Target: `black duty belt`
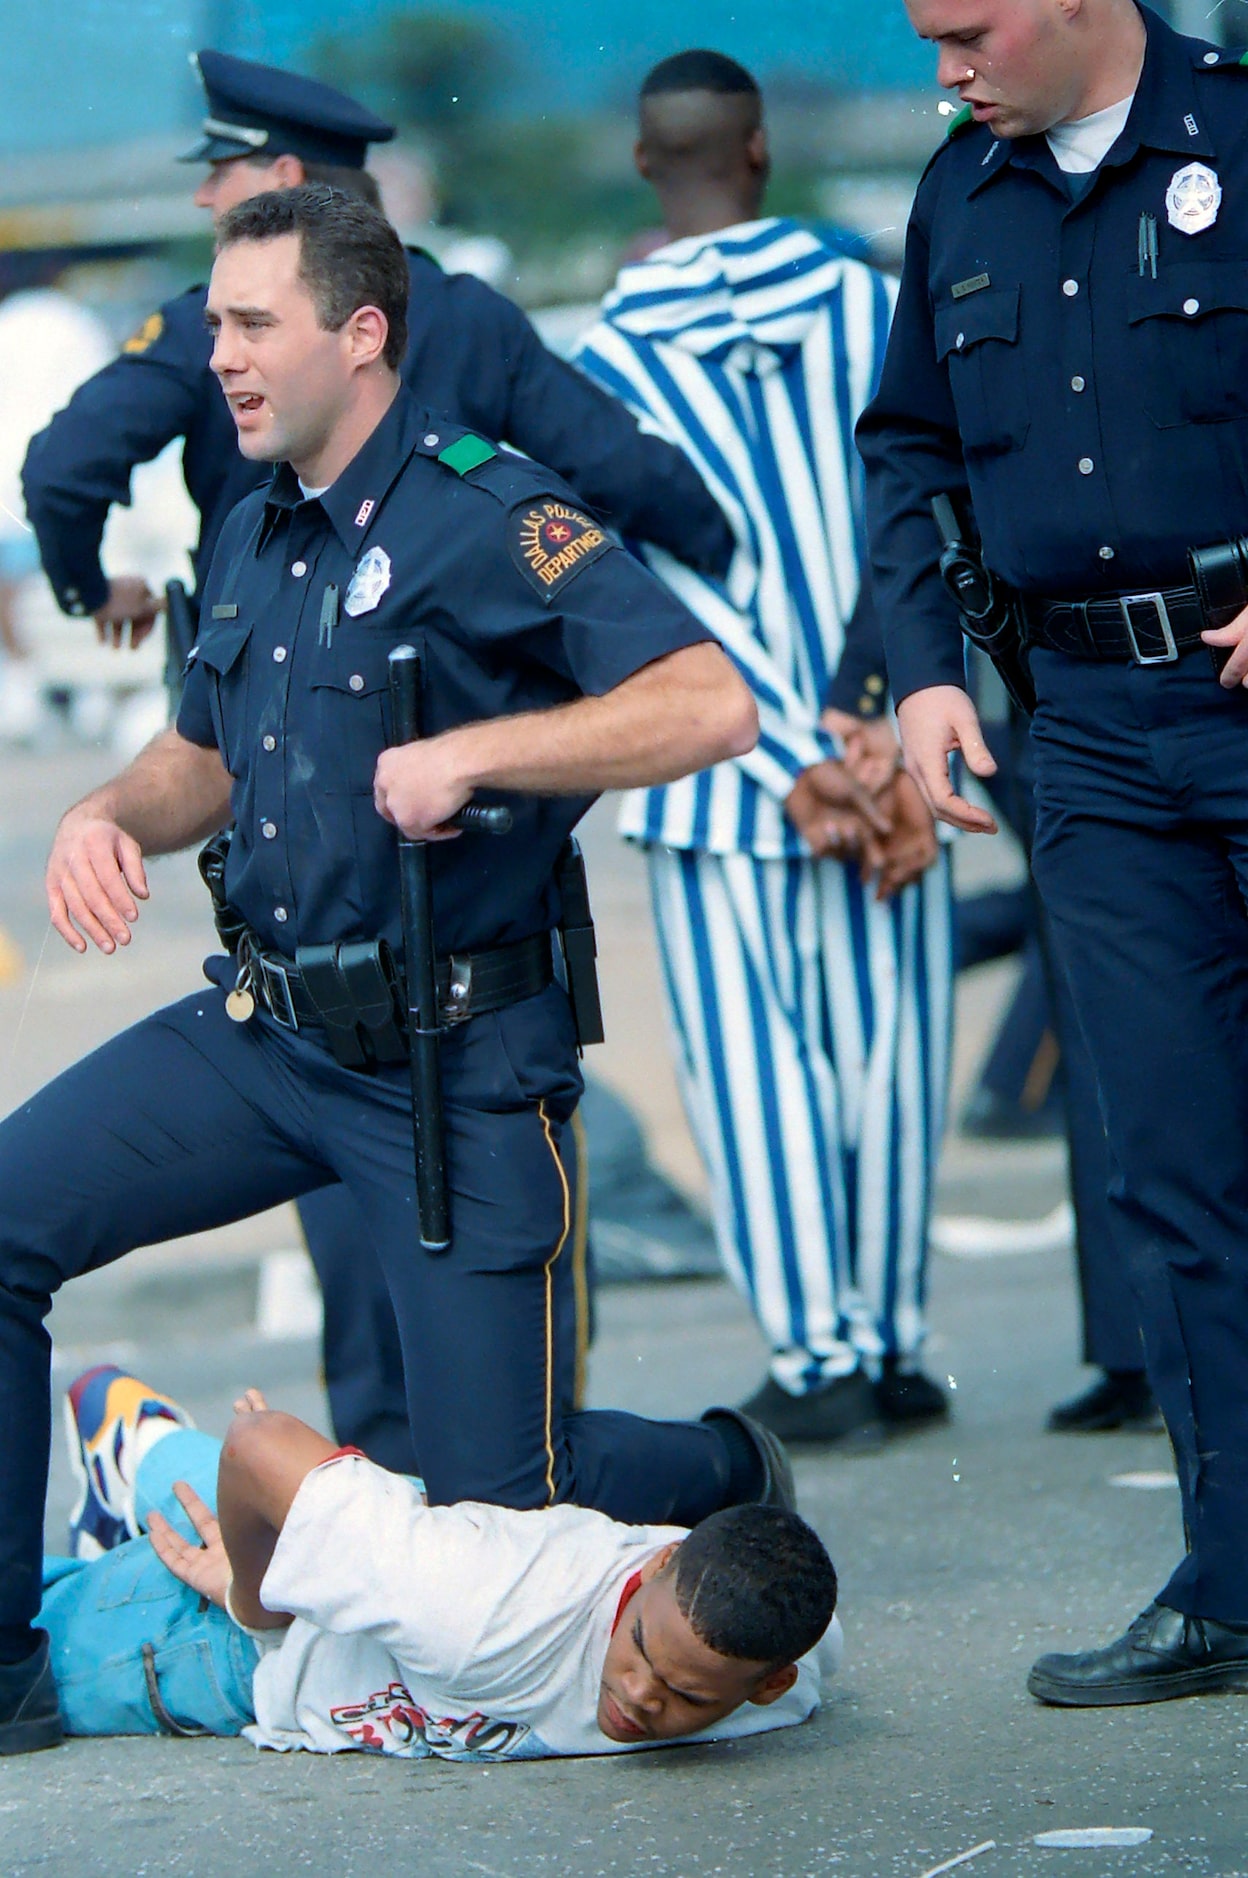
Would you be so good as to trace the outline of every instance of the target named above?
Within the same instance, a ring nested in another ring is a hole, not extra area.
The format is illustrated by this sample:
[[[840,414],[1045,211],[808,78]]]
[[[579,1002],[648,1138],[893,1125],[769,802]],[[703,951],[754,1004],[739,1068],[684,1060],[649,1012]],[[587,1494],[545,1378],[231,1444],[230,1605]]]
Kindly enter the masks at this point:
[[[439,1025],[452,1026],[539,994],[554,977],[551,934],[544,932],[503,947],[450,956],[436,962],[436,982]],[[247,929],[238,947],[239,987],[251,996],[281,1027],[296,1032],[306,1025],[334,1028],[324,991],[316,998],[309,987],[309,975],[285,955],[264,949]],[[392,965],[387,986],[395,1012],[404,1013],[406,1002],[401,974]],[[332,949],[344,955],[353,949],[344,947]]]
[[[1028,644],[1052,649],[1078,659],[1109,661],[1125,660],[1143,666],[1177,661],[1181,653],[1201,644],[1200,634],[1207,624],[1195,587],[1182,587],[1098,597],[1079,602],[1031,597],[1023,598]]]

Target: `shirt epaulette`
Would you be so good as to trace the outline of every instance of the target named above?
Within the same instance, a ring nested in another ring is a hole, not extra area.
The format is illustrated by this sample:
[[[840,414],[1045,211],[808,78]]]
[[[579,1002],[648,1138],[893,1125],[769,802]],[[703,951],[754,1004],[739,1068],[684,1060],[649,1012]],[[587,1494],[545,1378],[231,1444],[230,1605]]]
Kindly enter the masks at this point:
[[[438,452],[437,460],[462,477],[499,455],[497,450],[483,439],[471,433],[466,433]]]

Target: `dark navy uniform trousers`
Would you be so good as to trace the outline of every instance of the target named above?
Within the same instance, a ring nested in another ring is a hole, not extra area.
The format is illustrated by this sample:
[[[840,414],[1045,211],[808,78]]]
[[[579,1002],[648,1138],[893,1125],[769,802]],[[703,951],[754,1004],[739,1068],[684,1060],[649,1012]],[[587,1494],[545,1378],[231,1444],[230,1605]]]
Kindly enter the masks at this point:
[[[1160,1598],[1179,1611],[1248,1623],[1248,1104],[1248,696],[1219,687],[1208,654],[1200,648],[1167,665],[1145,667],[1072,661],[1048,649],[1031,652],[1039,703],[1033,725],[1038,813],[1032,866],[1049,908],[1078,1014],[1096,1063],[1116,1178],[1112,1190],[1140,1311],[1147,1368],[1175,1447],[1189,1550]]]
[[[1071,1194],[1075,1220],[1076,1262],[1080,1293],[1083,1360],[1115,1373],[1139,1372],[1144,1365],[1137,1310],[1131,1287],[1118,1212],[1110,1199],[1113,1171],[1093,1060],[1078,1020],[1068,979],[1052,924],[1040,905],[1037,909],[1043,975],[1040,981],[1059,1046]],[[998,774],[986,785],[995,805],[1015,833],[1030,861],[1035,829],[1034,756],[1027,725],[1011,716],[1010,723],[985,726],[986,741],[998,763]]]
[[[711,1427],[598,1412],[563,1414],[569,1383],[575,1162],[569,1118],[581,1091],[566,995],[559,988],[455,1028],[442,1041],[453,1246],[444,1256],[419,1247],[413,1181],[410,1093],[406,1067],[369,1077],[341,1068],[311,1034],[288,1034],[260,1013],[241,1026],[227,1019],[221,990],[209,986],[130,1028],[54,1081],[0,1125],[0,1625],[27,1622],[38,1612],[49,1424],[49,1341],[43,1321],[59,1283],[147,1243],[211,1229],[340,1179],[360,1210],[379,1253],[399,1327],[416,1448],[432,1502],[478,1499],[524,1509],[570,1499],[626,1521],[692,1524],[724,1503],[728,1487],[727,1450]]]

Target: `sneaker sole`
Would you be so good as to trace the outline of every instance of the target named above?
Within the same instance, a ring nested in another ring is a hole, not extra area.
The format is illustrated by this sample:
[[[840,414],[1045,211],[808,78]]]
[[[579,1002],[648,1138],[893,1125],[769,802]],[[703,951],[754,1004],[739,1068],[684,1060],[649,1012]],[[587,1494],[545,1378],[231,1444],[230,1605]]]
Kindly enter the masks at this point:
[[[62,1718],[58,1715],[0,1724],[0,1757],[16,1755],[53,1748],[60,1745],[65,1737]]]
[[[62,1412],[68,1458],[76,1492],[75,1501],[68,1520],[70,1555],[76,1557],[87,1556],[78,1550],[80,1539],[79,1528],[93,1490],[82,1455],[81,1436],[70,1395],[66,1393],[62,1399]]]
[[[1248,1666],[1241,1665],[1233,1667],[1214,1666],[1152,1678],[1145,1681],[1104,1685],[1100,1687],[1081,1687],[1056,1681],[1032,1671],[1027,1680],[1028,1692],[1047,1705],[1070,1707],[1089,1707],[1137,1705],[1220,1691],[1248,1692]]]

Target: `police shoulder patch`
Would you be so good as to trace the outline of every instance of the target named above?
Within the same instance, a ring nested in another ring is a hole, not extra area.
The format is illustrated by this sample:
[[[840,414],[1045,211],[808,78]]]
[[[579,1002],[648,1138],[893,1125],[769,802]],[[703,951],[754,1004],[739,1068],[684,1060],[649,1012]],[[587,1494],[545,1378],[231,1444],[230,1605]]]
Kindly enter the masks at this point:
[[[143,353],[150,348],[162,334],[165,324],[163,312],[156,311],[145,320],[140,328],[123,343],[121,350],[124,355],[135,355]]]
[[[539,594],[547,598],[614,545],[601,527],[583,512],[555,498],[540,498],[516,506],[507,518],[508,543],[513,560]]]

